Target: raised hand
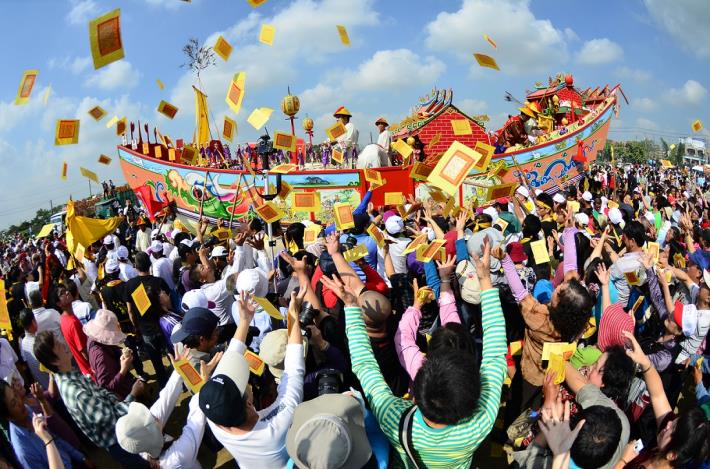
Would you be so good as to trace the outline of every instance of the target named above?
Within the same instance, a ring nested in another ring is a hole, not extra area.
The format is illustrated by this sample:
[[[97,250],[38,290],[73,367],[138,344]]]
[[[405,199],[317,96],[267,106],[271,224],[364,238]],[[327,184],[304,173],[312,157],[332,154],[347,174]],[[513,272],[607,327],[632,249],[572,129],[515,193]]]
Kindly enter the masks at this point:
[[[240,294],[237,300],[240,308],[240,319],[247,323],[251,323],[256,311],[256,304],[252,300],[252,294],[243,290]]]
[[[603,262],[600,262],[597,267],[596,272],[597,276],[599,280],[602,285],[608,285],[610,280],[610,273],[608,269],[606,267]]]
[[[339,239],[340,235],[339,232],[333,232],[326,237],[326,248],[328,253],[332,256],[336,255],[336,254],[340,253],[340,244]]]
[[[223,356],[224,352],[217,352],[210,361],[206,363],[204,360],[200,360],[200,375],[203,381],[207,381],[209,379],[217,365]]]
[[[456,231],[459,232],[463,232],[465,228],[467,222],[469,218],[467,212],[462,210],[456,218]]]
[[[297,260],[286,251],[281,251],[280,256],[287,264],[291,266],[294,271],[298,274],[306,272],[306,260],[304,256],[301,260]]]
[[[419,287],[418,282],[416,278],[414,278],[412,286],[413,288],[413,295],[414,299],[413,308],[420,310],[426,304],[434,300],[434,294],[431,288],[427,286]]]
[[[542,408],[542,419],[540,422],[540,428],[545,436],[548,445],[552,453],[556,455],[566,453],[570,450],[574,441],[585,422],[581,420],[574,429],[570,429],[570,404],[568,400],[562,405],[561,401],[558,397],[557,404],[550,408]]]
[[[258,233],[245,242],[254,249],[258,251],[260,251],[264,250],[265,243],[264,234],[262,233]]]
[[[340,298],[346,306],[353,306],[357,305],[357,294],[337,277],[329,278],[324,276],[320,279],[324,286],[330,290]]]
[[[490,279],[490,265],[491,249],[490,240],[487,235],[483,241],[482,252],[482,256],[479,257],[476,253],[473,254],[473,258],[476,268],[477,273],[479,280],[485,278]]]
[[[456,257],[448,254],[446,262],[441,262],[437,260],[436,263],[438,270],[440,279],[444,280],[450,278],[455,269],[456,263]]]

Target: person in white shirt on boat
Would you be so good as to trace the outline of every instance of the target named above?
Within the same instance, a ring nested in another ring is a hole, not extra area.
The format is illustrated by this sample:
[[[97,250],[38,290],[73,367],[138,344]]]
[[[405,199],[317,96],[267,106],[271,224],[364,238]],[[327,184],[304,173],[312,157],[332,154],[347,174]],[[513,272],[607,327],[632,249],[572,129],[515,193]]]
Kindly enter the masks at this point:
[[[342,123],[345,127],[346,133],[341,136],[337,139],[339,149],[343,152],[345,162],[349,161],[353,162],[357,155],[358,151],[358,146],[359,132],[351,122],[352,115],[348,109],[341,105],[334,113],[334,117]]]

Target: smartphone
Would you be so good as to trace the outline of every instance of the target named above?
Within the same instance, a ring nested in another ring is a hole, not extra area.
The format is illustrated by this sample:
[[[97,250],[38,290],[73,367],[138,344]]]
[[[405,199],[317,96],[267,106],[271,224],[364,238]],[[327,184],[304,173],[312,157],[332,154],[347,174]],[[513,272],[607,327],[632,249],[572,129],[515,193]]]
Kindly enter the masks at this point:
[[[637,439],[635,444],[634,446],[634,450],[637,454],[642,452],[641,451],[644,449],[644,445],[642,440],[641,439]]]

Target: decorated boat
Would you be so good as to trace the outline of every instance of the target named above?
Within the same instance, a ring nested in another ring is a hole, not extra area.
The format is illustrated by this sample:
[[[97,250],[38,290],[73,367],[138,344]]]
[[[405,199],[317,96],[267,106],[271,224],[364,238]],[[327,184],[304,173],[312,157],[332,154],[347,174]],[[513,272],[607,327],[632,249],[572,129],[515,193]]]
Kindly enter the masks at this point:
[[[241,222],[254,215],[254,190],[264,195],[285,212],[286,221],[311,220],[332,221],[334,203],[358,204],[370,185],[366,179],[364,170],[343,168],[299,170],[278,175],[257,169],[228,169],[199,165],[205,149],[211,148],[223,159],[232,157],[227,144],[210,138],[206,97],[195,88],[197,108],[196,142],[191,145],[164,137],[154,128],[152,141],[146,124],[145,137],[139,123],[138,136],[124,128],[123,143],[117,147],[125,179],[146,207],[163,206],[172,202],[182,222],[192,226],[201,217],[211,222],[219,220]],[[619,113],[619,95],[623,96],[620,86],[581,90],[575,87],[571,76],[557,75],[527,94],[523,106],[535,109],[539,129],[534,140],[523,146],[497,149],[487,167],[473,170],[458,190],[456,202],[462,206],[476,199],[479,205],[485,204],[489,187],[523,180],[531,188],[553,193],[579,180],[582,166],[592,162],[604,147],[612,118]],[[383,205],[388,192],[425,197],[430,188],[424,178],[412,176],[413,167],[434,168],[444,152],[456,141],[472,149],[479,145],[495,148],[499,134],[485,130],[486,116],[469,116],[454,104],[452,90],[436,90],[420,99],[410,116],[390,128],[394,141],[400,140],[417,149],[416,163],[375,168],[386,183],[374,190],[372,200],[375,205]],[[300,192],[318,193],[318,205],[309,211],[294,211],[293,197]],[[305,144],[299,140],[299,151],[305,151]],[[283,197],[274,197],[279,191]]]

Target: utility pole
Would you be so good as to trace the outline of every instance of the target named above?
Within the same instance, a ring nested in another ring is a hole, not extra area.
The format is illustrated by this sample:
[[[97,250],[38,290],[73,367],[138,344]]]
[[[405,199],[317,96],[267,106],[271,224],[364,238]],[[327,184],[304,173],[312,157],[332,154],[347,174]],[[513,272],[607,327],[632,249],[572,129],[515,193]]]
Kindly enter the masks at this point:
[[[53,206],[51,198],[50,201],[50,216],[53,215]]]

